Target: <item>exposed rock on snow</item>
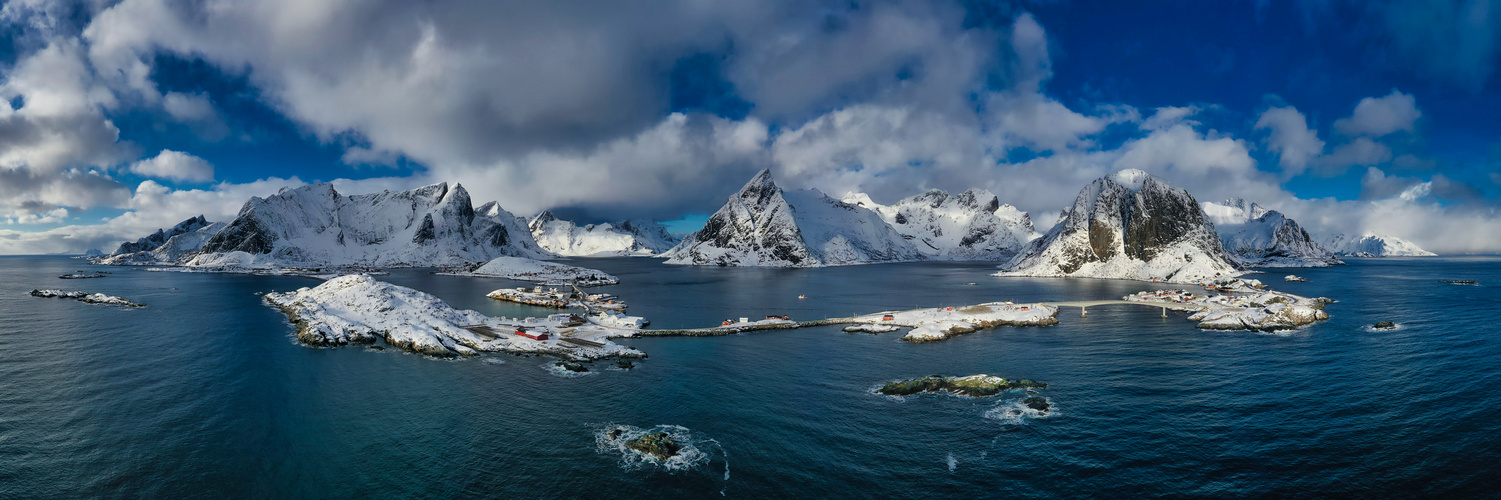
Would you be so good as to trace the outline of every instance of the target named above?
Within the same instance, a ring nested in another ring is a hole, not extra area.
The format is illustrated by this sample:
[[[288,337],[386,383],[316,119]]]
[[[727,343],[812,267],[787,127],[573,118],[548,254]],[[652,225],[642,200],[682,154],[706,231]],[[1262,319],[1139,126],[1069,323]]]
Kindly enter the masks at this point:
[[[1274,210],[1267,210],[1253,203],[1247,204],[1244,200],[1232,199],[1221,203],[1206,202],[1203,207],[1206,214],[1215,224],[1225,250],[1233,262],[1243,267],[1326,267],[1343,263],[1315,240],[1293,220]]]
[[[168,265],[177,264],[199,251],[205,242],[228,225],[222,222],[210,223],[201,215],[182,222],[171,228],[160,230],[151,235],[133,242],[124,243],[112,254],[98,260],[98,264],[111,265]]]
[[[193,266],[292,267],[355,265],[403,267],[408,266],[436,266],[488,261],[498,256],[545,257],[549,255],[538,247],[522,221],[491,202],[474,209],[467,192],[459,185],[452,188],[444,182],[409,191],[351,195],[340,195],[331,184],[320,184],[285,190],[266,198],[255,197],[246,203],[236,218],[204,244],[200,253],[186,263]]]
[[[84,303],[100,305],[113,305],[129,307],[144,307],[146,304],[135,303],[121,297],[108,295],[100,293],[91,293],[79,291],[66,291],[54,289],[34,289],[29,294],[34,297],[45,298],[61,298],[74,299]]]
[[[861,333],[861,332],[874,334],[881,333],[893,332],[901,329],[901,327],[894,325],[864,324],[843,327],[843,331],[847,333]]]
[[[872,210],[928,258],[940,260],[1003,260],[1011,257],[1027,243],[1038,236],[1027,213],[1021,211],[1010,205],[1002,205],[994,194],[982,189],[971,189],[953,197],[944,191],[935,189],[898,201],[895,205],[886,206],[875,203],[865,193],[849,193],[844,197],[843,202]]]
[[[432,295],[408,288],[378,281],[367,275],[350,275],[332,279],[318,286],[285,293],[268,293],[263,297],[266,302],[284,312],[297,326],[299,340],[312,345],[339,345],[383,339],[389,344],[409,351],[438,356],[471,355],[483,351],[550,354],[568,359],[595,359],[607,357],[645,357],[640,351],[610,342],[607,337],[631,336],[632,331],[587,325],[568,327],[567,314],[546,318],[509,319],[489,317],[475,311],[455,309]],[[523,328],[533,335],[547,334],[547,340],[538,340],[511,333]]]
[[[1238,272],[1225,253],[1217,234],[1198,203],[1187,191],[1170,185],[1139,170],[1125,170],[1095,181],[1083,189],[1057,225],[1006,264],[997,276],[1065,276],[1185,282],[1219,276],[1234,275]]]
[[[773,181],[769,171],[763,169],[706,222],[702,229],[665,254],[670,264],[785,267],[810,267],[918,260],[923,256],[874,212],[832,199],[817,190],[783,191]]]
[[[1424,257],[1438,255],[1421,248],[1415,244],[1397,237],[1370,233],[1366,233],[1362,237],[1354,238],[1341,234],[1330,238],[1324,242],[1324,246],[1328,248],[1337,255],[1347,257]]]
[[[580,286],[597,286],[619,284],[618,278],[597,270],[519,257],[498,257],[467,272],[446,272],[442,274],[461,276],[495,277],[552,284],[576,284]]]
[[[631,220],[608,223],[579,226],[572,222],[558,219],[549,211],[545,211],[533,218],[529,224],[530,232],[540,247],[555,254],[566,256],[654,256],[669,250],[680,241],[673,236],[661,225],[649,220]]]
[[[1041,304],[1013,304],[1005,302],[997,302],[970,306],[931,308],[897,312],[886,312],[854,317],[851,321],[864,324],[913,327],[901,340],[912,342],[925,342],[940,341],[957,335],[1000,326],[1043,326],[1057,324],[1058,308]]]
[[[1030,380],[1014,380],[983,374],[959,377],[946,377],[938,375],[908,380],[888,382],[876,391],[881,394],[893,396],[904,396],[927,392],[943,392],[972,397],[985,397],[994,396],[1006,391],[1024,389],[1047,389],[1047,383]]]

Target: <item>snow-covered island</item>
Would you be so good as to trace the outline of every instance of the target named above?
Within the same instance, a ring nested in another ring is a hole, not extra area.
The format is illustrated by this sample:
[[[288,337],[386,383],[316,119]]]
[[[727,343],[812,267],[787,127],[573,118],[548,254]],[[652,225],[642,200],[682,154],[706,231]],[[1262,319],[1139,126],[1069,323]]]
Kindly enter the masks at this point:
[[[101,293],[93,293],[78,291],[66,291],[55,289],[34,289],[29,294],[34,297],[45,298],[57,298],[74,299],[84,303],[100,305],[112,305],[136,308],[145,306],[145,304],[136,303],[122,297],[108,295]]]
[[[1008,302],[995,302],[968,306],[931,308],[877,313],[850,318],[849,322],[867,325],[879,325],[908,327],[912,328],[901,340],[912,342],[927,342],[942,341],[954,336],[1000,326],[1045,326],[1057,324],[1058,308],[1042,304],[1015,304]]]
[[[1168,309],[1192,312],[1187,319],[1198,322],[1198,328],[1212,330],[1244,330],[1270,332],[1293,329],[1330,318],[1323,308],[1330,300],[1322,298],[1309,298],[1286,293],[1266,290],[1262,287],[1230,282],[1205,284],[1206,294],[1197,294],[1184,290],[1145,291],[1123,297],[1125,301],[1160,306]]]
[[[390,345],[413,352],[442,357],[473,355],[483,352],[501,352],[546,354],[573,360],[590,360],[611,357],[646,357],[641,351],[611,342],[609,338],[634,336],[638,329],[622,326],[597,324],[577,315],[557,314],[542,318],[493,318],[475,311],[456,309],[434,296],[417,290],[379,281],[368,275],[349,275],[332,279],[316,286],[283,293],[268,293],[263,297],[266,303],[284,312],[297,327],[297,339],[310,345],[334,346],[383,340]]]
[[[618,278],[598,270],[520,257],[499,257],[466,271],[447,271],[438,274],[457,276],[486,277],[496,277],[549,284],[573,284],[584,287],[619,284]]]

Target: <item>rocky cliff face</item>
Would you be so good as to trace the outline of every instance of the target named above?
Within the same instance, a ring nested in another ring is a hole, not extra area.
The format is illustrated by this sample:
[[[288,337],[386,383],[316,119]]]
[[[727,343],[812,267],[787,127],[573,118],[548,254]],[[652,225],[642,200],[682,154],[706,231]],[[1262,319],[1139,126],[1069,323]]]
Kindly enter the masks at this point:
[[[1314,240],[1297,222],[1274,210],[1268,210],[1254,203],[1248,203],[1239,199],[1232,199],[1221,203],[1204,202],[1204,210],[1215,223],[1224,248],[1233,261],[1241,267],[1325,267],[1342,264],[1333,253]]]
[[[432,266],[485,261],[501,256],[542,257],[549,255],[538,247],[521,221],[492,202],[475,209],[463,187],[442,183],[408,191],[342,196],[329,184],[311,185],[248,201],[235,219],[206,242],[199,253],[187,263],[194,265],[262,265],[295,266],[326,265]]]
[[[654,256],[669,250],[679,242],[661,225],[649,220],[630,220],[608,223],[579,226],[572,222],[558,219],[551,212],[545,211],[533,218],[529,224],[530,233],[542,248],[553,253],[566,256]]]
[[[923,258],[904,238],[871,211],[832,199],[815,190],[785,192],[775,184],[769,171],[762,170],[707,221],[704,227],[666,254],[670,264],[787,267],[809,267],[914,260]]]
[[[1423,249],[1414,243],[1392,236],[1371,233],[1367,233],[1359,237],[1353,237],[1342,234],[1330,238],[1324,242],[1324,246],[1340,257],[1421,257],[1438,255]]]
[[[179,263],[184,257],[197,252],[208,239],[226,226],[226,223],[207,223],[209,222],[201,215],[181,222],[171,228],[158,230],[151,235],[136,241],[122,244],[116,252],[107,256],[99,256],[97,262],[106,265],[167,265]]]
[[[1187,191],[1170,185],[1139,170],[1125,170],[1092,182],[1083,189],[1057,225],[1002,267],[1005,276],[1065,276],[1189,282],[1194,280],[1238,273],[1223,249],[1214,228],[1195,199]]]
[[[1002,205],[994,194],[982,189],[970,189],[955,197],[936,189],[901,200],[890,206],[876,204],[864,193],[850,193],[844,198],[844,202],[872,210],[928,258],[940,260],[1005,260],[1016,254],[1024,245],[1038,236],[1028,215],[1009,205]]]
[[[154,233],[137,241],[123,243],[112,255],[119,255],[151,251],[165,244],[167,240],[175,236],[192,232],[209,225],[203,214],[193,218],[188,219],[170,228],[164,229],[159,229]]]

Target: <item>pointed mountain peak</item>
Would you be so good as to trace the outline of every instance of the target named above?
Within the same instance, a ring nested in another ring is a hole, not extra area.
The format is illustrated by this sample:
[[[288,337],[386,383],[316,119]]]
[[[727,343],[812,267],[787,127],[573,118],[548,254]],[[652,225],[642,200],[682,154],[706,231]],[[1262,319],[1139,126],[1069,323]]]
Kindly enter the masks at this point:
[[[872,200],[868,194],[859,192],[849,191],[841,200],[843,203],[870,208],[878,205]]]
[[[543,211],[534,216],[529,223],[529,226],[534,228],[546,223],[554,221],[559,219],[549,210],[543,210]]]
[[[1111,180],[1128,188],[1133,191],[1139,191],[1151,176],[1147,172],[1137,169],[1124,169],[1108,176]]]
[[[763,169],[747,183],[742,188],[736,195],[742,202],[753,205],[760,205],[782,190],[774,183],[769,169]]]
[[[762,169],[751,179],[744,185],[740,191],[742,193],[749,191],[758,191],[766,189],[767,187],[776,188],[770,169]]]

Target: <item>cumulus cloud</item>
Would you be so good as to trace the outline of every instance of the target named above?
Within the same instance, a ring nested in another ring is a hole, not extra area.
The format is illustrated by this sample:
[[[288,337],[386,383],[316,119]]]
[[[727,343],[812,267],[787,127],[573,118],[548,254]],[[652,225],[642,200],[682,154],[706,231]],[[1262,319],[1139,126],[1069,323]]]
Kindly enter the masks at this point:
[[[132,156],[132,147],[119,141],[119,129],[103,114],[103,109],[116,104],[112,94],[94,83],[77,44],[67,40],[58,40],[35,52],[22,57],[5,75],[0,85],[0,182],[0,212],[18,212],[51,211],[60,206],[85,207],[115,204],[128,195],[128,189],[100,172]]]
[[[1312,159],[1322,154],[1325,144],[1317,135],[1316,131],[1309,128],[1305,116],[1293,106],[1271,108],[1263,112],[1254,126],[1255,129],[1270,129],[1270,135],[1267,141],[1269,148],[1279,154],[1279,164],[1286,176],[1296,175],[1304,171]]]
[[[129,167],[130,172],[146,177],[175,180],[189,182],[205,182],[214,180],[214,168],[209,162],[193,155],[171,150],[163,150],[154,157],[137,161]]]
[[[495,200],[521,216],[546,208],[579,207],[612,217],[655,216],[713,209],[758,168],[771,167],[787,188],[816,187],[834,195],[860,189],[885,202],[929,188],[986,188],[1033,214],[1043,227],[1088,181],[1123,167],[1147,170],[1210,200],[1237,195],[1283,209],[1317,231],[1377,228],[1439,248],[1465,249],[1409,222],[1431,213],[1465,213],[1472,223],[1485,217],[1477,208],[1441,204],[1439,198],[1465,196],[1448,178],[1374,179],[1361,201],[1301,200],[1279,187],[1284,177],[1258,169],[1247,140],[1194,121],[1199,106],[1161,107],[1148,118],[1131,106],[1059,100],[1048,92],[1054,61],[1047,31],[1034,16],[1020,11],[1002,25],[972,22],[958,3],[898,0],[870,3],[776,1],[748,3],[672,0],[649,7],[583,0],[522,4],[464,1],[441,3],[382,0],[343,2],[176,3],[170,0],[125,0],[101,7],[77,40],[62,36],[49,56],[75,78],[34,77],[50,71],[20,68],[39,55],[24,55],[7,78],[25,104],[0,115],[0,135],[12,129],[54,131],[71,138],[66,149],[0,141],[0,165],[27,165],[0,169],[0,217],[38,221],[83,199],[127,209],[104,223],[29,233],[0,230],[0,253],[78,250],[148,233],[202,212],[219,221],[233,216],[245,199],[303,183],[295,178],[175,190],[166,180],[207,183],[214,178],[213,166],[187,153],[166,150],[145,161],[123,142],[104,111],[144,102],[210,140],[223,120],[209,95],[158,88],[152,67],[162,54],[200,60],[248,83],[269,106],[315,138],[342,147],[345,165],[415,165],[410,177],[334,181],[343,192],[406,189],[435,181],[461,182],[478,201]],[[1360,101],[1351,116],[1337,122],[1330,153],[1304,114],[1290,106],[1268,109],[1256,121],[1283,174],[1394,162],[1383,137],[1414,129],[1420,114],[1411,95],[1397,92]],[[670,112],[664,74],[685,57],[705,54],[722,63],[717,74],[750,106],[743,119]],[[52,99],[30,82],[68,81],[66,99]],[[157,179],[128,188],[108,175],[122,170]],[[1400,196],[1421,183],[1426,195]]]
[[[1319,159],[1321,173],[1325,175],[1338,175],[1344,172],[1351,166],[1366,166],[1383,164],[1392,160],[1392,152],[1388,146],[1366,137],[1359,137],[1336,148],[1328,155]]]
[[[1394,89],[1390,94],[1379,98],[1369,97],[1361,99],[1350,117],[1338,120],[1333,124],[1336,130],[1346,135],[1379,137],[1400,131],[1413,131],[1415,123],[1422,113],[1417,109],[1414,97]]]

